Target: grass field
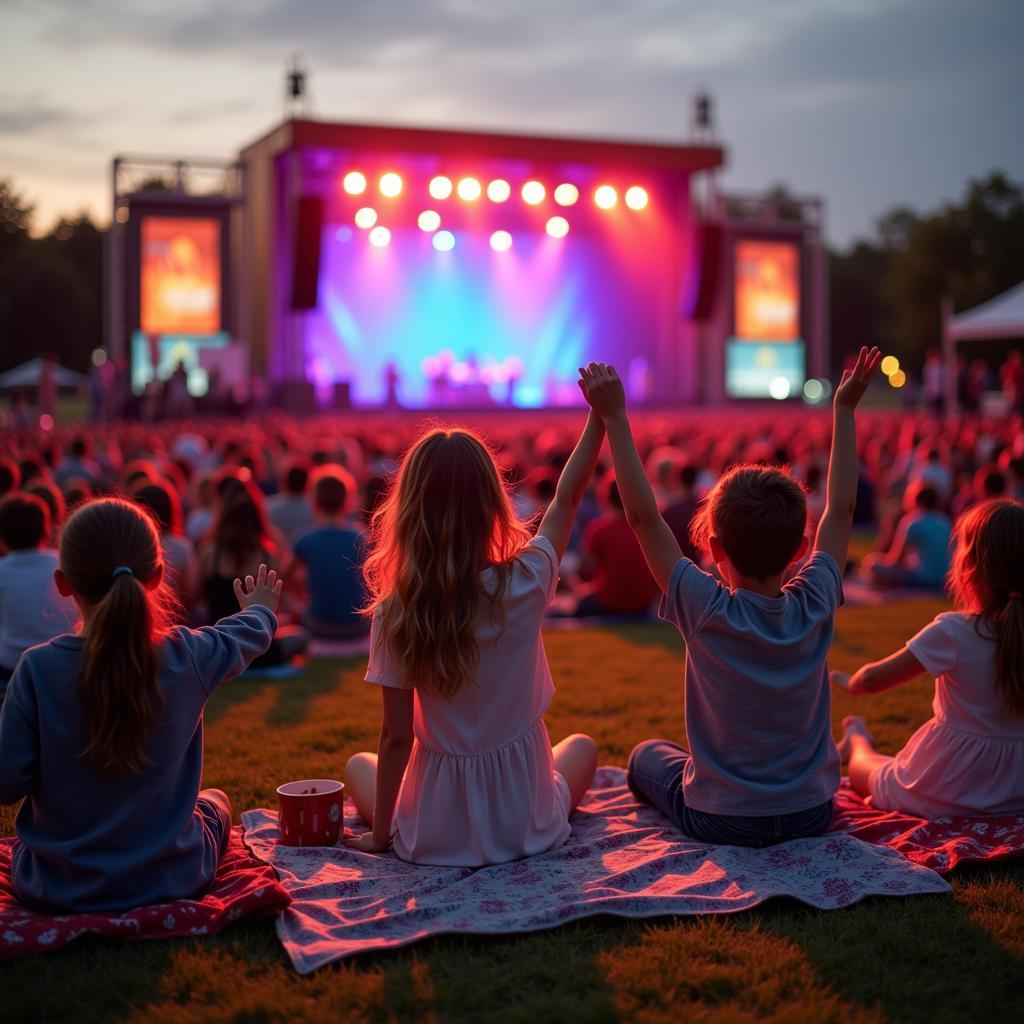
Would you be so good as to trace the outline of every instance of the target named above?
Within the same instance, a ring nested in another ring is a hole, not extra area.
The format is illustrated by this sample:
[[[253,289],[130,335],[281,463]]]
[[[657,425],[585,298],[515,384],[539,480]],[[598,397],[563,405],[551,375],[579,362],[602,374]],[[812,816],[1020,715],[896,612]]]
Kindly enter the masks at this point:
[[[847,910],[823,913],[782,901],[742,915],[636,922],[601,919],[533,935],[503,939],[438,939],[395,954],[362,958],[300,978],[290,968],[269,922],[241,923],[216,938],[133,944],[81,939],[60,953],[0,966],[0,1021],[239,1022],[453,1020],[550,1021],[911,1021],[1024,1020],[1024,862],[956,872],[952,895],[867,901]],[[205,783],[226,789],[237,808],[273,804],[276,784],[295,777],[338,776],[349,753],[373,747],[379,720],[377,691],[361,682],[361,660],[318,661],[302,680],[227,683],[209,704]],[[604,762],[622,764],[635,741],[656,734],[682,738],[681,642],[669,627],[647,626],[546,634],[547,649],[558,692],[547,719],[553,739],[579,729],[596,736]],[[841,609],[831,664],[848,669],[895,649],[941,609],[936,602],[916,601],[887,607]],[[931,681],[922,678],[901,689],[858,701],[884,751],[893,752],[930,713]],[[834,724],[855,707],[853,698],[837,697]],[[9,835],[14,816],[0,811],[0,831]]]

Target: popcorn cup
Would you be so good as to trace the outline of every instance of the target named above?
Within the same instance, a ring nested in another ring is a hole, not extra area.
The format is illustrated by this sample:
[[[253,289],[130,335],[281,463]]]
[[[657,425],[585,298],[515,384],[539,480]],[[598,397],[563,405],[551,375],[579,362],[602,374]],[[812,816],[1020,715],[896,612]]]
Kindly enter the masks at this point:
[[[342,826],[343,783],[335,780],[315,779],[286,783],[277,788],[279,803],[279,844],[287,846],[334,846],[338,841]]]

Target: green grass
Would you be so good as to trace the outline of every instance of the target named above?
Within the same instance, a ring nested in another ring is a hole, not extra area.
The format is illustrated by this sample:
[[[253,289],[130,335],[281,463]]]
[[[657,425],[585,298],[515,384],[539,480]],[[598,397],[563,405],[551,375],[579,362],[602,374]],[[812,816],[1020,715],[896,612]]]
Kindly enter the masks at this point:
[[[1024,1018],[1024,863],[958,870],[950,896],[870,900],[843,911],[822,914],[785,901],[735,916],[628,922],[603,918],[521,938],[437,939],[394,954],[364,957],[301,978],[292,971],[268,922],[241,923],[216,938],[138,943],[80,940],[59,953],[0,966],[0,1020],[215,1022],[466,1020],[539,1021],[951,1021]],[[352,751],[372,748],[378,725],[378,694],[361,682],[362,661],[353,659],[317,662],[304,678],[280,683],[242,682],[226,685],[211,702],[207,718],[206,784],[225,788],[238,808],[273,804],[275,785],[291,777],[337,776]],[[545,640],[558,691],[547,720],[553,738],[578,729],[592,733],[602,748],[602,762],[622,763],[634,742],[657,733],[682,738],[681,643],[671,628],[645,625],[611,631],[551,632]],[[941,608],[936,602],[919,601],[881,608],[842,609],[831,664],[849,669],[897,648]],[[855,707],[866,714],[882,749],[892,753],[929,714],[932,684],[924,678],[869,700],[837,696],[834,723]],[[10,832],[13,814],[0,812],[0,831]]]

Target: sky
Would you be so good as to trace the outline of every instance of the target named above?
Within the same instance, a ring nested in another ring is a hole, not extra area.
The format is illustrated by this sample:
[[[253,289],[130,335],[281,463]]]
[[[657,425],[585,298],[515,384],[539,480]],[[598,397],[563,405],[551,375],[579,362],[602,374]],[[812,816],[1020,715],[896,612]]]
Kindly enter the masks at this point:
[[[85,209],[102,222],[109,218],[109,163],[115,153],[230,158],[283,117],[284,70],[295,53],[308,64],[314,116],[328,120],[684,142],[689,132],[691,97],[703,87],[714,97],[717,135],[728,153],[720,189],[757,192],[781,181],[798,193],[826,198],[828,239],[839,247],[870,234],[877,217],[897,204],[925,210],[962,195],[967,180],[998,168],[1024,179],[1024,2],[1017,0],[520,0],[160,0],[0,0],[0,173],[37,206],[37,230],[46,230],[57,216]]]

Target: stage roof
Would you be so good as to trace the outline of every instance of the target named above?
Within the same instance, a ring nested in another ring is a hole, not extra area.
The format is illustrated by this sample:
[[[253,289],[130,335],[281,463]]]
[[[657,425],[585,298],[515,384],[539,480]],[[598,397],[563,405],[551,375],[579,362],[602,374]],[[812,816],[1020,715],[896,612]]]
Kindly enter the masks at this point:
[[[951,318],[949,326],[950,334],[954,340],[974,340],[1016,338],[1024,337],[1024,281],[1002,294],[970,310],[965,311]]]
[[[663,171],[688,173],[709,170],[723,165],[726,155],[720,145],[675,145],[658,142],[530,135],[297,120],[287,120],[242,150],[242,157],[251,150],[270,148],[277,152],[306,147],[315,147],[422,153],[444,153],[449,156],[478,159],[498,155],[509,158],[543,161],[601,164],[608,168],[642,166]]]

